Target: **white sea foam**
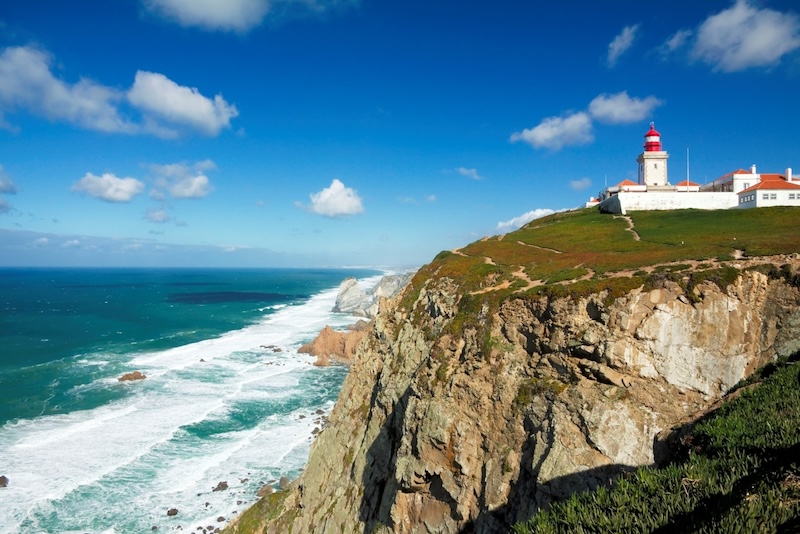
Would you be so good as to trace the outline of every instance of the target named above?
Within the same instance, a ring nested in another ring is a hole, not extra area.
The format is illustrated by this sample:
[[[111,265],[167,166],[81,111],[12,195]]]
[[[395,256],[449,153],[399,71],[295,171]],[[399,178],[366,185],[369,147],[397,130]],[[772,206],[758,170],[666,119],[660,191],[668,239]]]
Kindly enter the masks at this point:
[[[128,394],[99,408],[8,423],[0,431],[0,472],[11,479],[3,493],[0,508],[0,532],[143,532],[158,524],[162,531],[181,525],[184,530],[217,524],[216,517],[227,517],[254,501],[257,489],[268,480],[297,475],[306,461],[313,428],[320,426],[318,410],[329,411],[332,406],[331,396],[307,389],[337,388],[344,370],[314,368],[309,357],[297,353],[297,349],[312,338],[327,324],[339,329],[355,321],[355,317],[330,312],[338,290],[332,289],[314,296],[304,304],[281,307],[259,323],[215,338],[159,352],[134,355],[125,367],[142,371],[147,380],[123,383],[110,376],[86,387],[125,388]],[[219,481],[227,481],[228,491],[212,491]],[[361,282],[365,288],[376,284],[378,276]],[[175,506],[180,514],[168,518],[165,511]],[[240,422],[254,417],[260,418],[253,425]]]

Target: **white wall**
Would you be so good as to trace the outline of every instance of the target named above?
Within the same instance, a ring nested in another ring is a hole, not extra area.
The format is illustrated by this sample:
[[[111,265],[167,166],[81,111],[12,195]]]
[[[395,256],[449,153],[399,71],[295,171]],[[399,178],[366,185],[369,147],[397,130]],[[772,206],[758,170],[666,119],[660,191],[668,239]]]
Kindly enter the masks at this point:
[[[755,207],[786,206],[800,206],[800,190],[790,192],[795,195],[795,199],[789,199],[790,191],[782,190],[769,190],[765,191],[757,190],[753,192],[756,194],[755,203]],[[766,199],[762,198],[765,194],[769,197]],[[774,194],[776,198],[770,198]]]
[[[708,192],[655,192],[651,191],[646,193],[630,192],[621,192],[604,201],[600,205],[600,210],[609,213],[620,213],[624,214],[629,211],[652,210],[697,209],[711,210],[735,208],[739,206],[738,196],[734,193]]]

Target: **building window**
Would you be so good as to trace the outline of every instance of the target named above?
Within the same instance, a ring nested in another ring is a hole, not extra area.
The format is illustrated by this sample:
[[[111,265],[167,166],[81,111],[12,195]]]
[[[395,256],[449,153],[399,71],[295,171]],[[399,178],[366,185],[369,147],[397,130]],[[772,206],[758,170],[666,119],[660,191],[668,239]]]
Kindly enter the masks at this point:
[[[789,193],[789,198],[790,200],[794,200],[795,198],[795,193]]]
[[[766,193],[763,193],[762,198],[763,200],[767,200],[769,197],[770,196]]]
[[[772,193],[771,195],[770,193],[770,199],[775,200],[777,198],[777,194],[776,193]]]
[[[742,188],[746,189],[748,188],[750,184],[749,183],[744,183],[743,185],[745,186]]]

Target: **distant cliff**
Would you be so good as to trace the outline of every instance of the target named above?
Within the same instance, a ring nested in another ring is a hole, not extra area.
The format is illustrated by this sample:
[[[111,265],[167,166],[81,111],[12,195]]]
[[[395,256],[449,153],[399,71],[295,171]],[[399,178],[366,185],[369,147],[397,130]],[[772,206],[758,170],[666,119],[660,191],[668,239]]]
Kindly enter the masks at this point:
[[[608,249],[583,265],[565,254],[585,254],[589,245],[552,247],[553,232],[571,233],[571,225],[552,228],[539,240],[534,227],[488,244],[484,242],[439,257],[419,272],[402,294],[384,304],[361,343],[327,427],[313,444],[307,468],[289,490],[267,496],[228,527],[231,532],[504,532],[543,506],[579,490],[596,487],[635,467],[658,461],[658,434],[703,412],[726,391],[759,366],[800,349],[800,293],[797,274],[800,260],[794,255],[747,258],[734,262],[716,258],[656,264],[661,245],[631,245],[643,232],[637,221],[611,219],[623,253]],[[568,279],[544,262],[572,264]],[[796,244],[783,242],[768,252],[785,252]],[[537,252],[540,263],[528,264],[524,253]],[[666,252],[694,255],[689,247]],[[520,253],[511,264],[510,244]],[[619,270],[599,270],[612,261]],[[586,217],[579,225],[602,220]]]

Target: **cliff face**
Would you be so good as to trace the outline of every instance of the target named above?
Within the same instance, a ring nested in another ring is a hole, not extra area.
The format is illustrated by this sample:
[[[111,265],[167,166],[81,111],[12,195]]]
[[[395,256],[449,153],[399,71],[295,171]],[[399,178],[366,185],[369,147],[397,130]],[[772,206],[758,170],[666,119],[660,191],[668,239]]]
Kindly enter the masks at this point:
[[[657,434],[707,408],[729,388],[759,366],[800,348],[800,291],[756,271],[745,271],[724,289],[705,281],[688,292],[670,281],[651,291],[639,289],[613,300],[604,292],[580,298],[506,297],[494,308],[466,294],[448,277],[418,280],[392,301],[384,302],[371,330],[362,342],[327,427],[313,444],[306,471],[285,495],[276,517],[245,517],[265,532],[505,532],[512,523],[529,517],[537,508],[573,492],[608,483],[609,479],[636,466],[653,464]]]

